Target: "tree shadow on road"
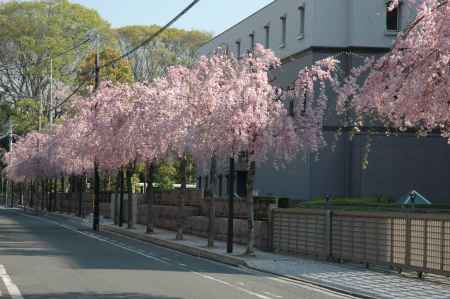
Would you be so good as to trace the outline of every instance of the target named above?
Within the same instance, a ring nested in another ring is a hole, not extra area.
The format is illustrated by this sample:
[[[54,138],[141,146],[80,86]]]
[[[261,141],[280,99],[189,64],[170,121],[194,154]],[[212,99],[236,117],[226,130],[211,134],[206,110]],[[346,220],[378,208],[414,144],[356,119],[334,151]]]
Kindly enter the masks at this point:
[[[1,211],[0,216],[0,258],[4,256],[29,258],[40,257],[46,258],[46,263],[59,265],[57,264],[64,260],[64,266],[71,269],[118,270],[132,270],[170,272],[188,272],[192,270],[207,273],[220,273],[234,275],[249,275],[236,268],[224,266],[188,255],[169,250],[143,242],[122,237],[114,236],[104,233],[93,233],[85,228],[66,228],[49,221],[45,218],[35,217],[15,211]]]
[[[67,293],[62,293],[40,294],[24,294],[24,297],[28,299],[183,299],[179,297],[170,297],[164,296],[152,295],[133,293],[110,293],[106,294],[92,293],[69,292]]]

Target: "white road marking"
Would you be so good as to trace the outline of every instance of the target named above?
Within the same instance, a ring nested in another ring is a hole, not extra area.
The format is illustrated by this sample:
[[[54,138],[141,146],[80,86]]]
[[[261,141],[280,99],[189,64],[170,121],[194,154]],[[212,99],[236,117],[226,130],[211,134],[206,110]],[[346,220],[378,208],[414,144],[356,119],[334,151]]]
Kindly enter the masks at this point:
[[[165,264],[169,264],[169,263],[157,257],[137,251],[133,249],[117,244],[108,240],[104,238],[102,238],[93,234],[80,231],[72,227],[62,224],[58,223],[58,222],[29,215],[25,215],[25,216],[43,221],[45,221],[64,228],[73,232],[78,233],[87,237],[92,238],[105,243],[109,244],[122,249],[142,256]]]
[[[70,226],[65,225],[51,220],[29,215],[25,215],[25,216],[47,222],[62,227],[66,229],[83,235],[112,245],[134,253],[138,254],[147,258],[157,260],[166,264],[171,264],[159,258],[150,255],[144,254],[140,252],[118,244],[107,239],[99,237],[93,234],[85,232],[80,231]],[[215,278],[211,276],[202,274],[198,272],[193,271],[189,268],[189,272],[190,272],[199,276],[203,278],[208,279],[227,286],[256,297],[262,299],[274,299],[274,298],[263,295],[241,287],[240,286],[236,286],[223,280]],[[179,263],[180,267],[182,265],[187,268],[187,265]],[[24,299],[18,297],[12,299]]]
[[[201,276],[201,277],[220,283],[227,286],[241,291],[245,293],[256,297],[262,299],[274,299],[271,297],[269,297],[265,295],[258,293],[252,291],[238,286],[236,286],[223,280],[215,278],[211,276],[202,274],[197,272],[192,272],[194,273]]]
[[[23,214],[25,216],[57,225],[66,229],[83,235],[109,244],[137,254],[147,258],[159,261],[165,264],[172,264],[166,261],[171,261],[173,260],[163,257],[159,258],[146,254],[140,252],[118,244],[123,244],[116,241],[110,241],[107,239],[99,237],[93,234],[80,231],[76,228],[59,223],[55,221],[31,215]],[[273,277],[266,277],[266,278],[274,281],[306,289],[328,295],[334,296],[338,298],[356,298],[348,295],[342,294],[313,285],[305,282],[295,281],[291,282],[290,280]],[[269,297],[267,294],[265,295],[237,286],[223,280],[188,269],[190,272],[199,276],[241,291],[245,293],[261,299],[269,299],[282,298],[282,296],[272,294],[273,297]],[[199,257],[197,258],[232,269],[241,271],[249,274],[262,273],[251,269],[240,267],[235,267],[224,264]],[[174,252],[178,254],[192,257],[191,255],[167,248],[161,246],[155,245],[166,250]],[[136,240],[129,237],[120,235],[125,238],[143,243],[147,243],[140,240]]]
[[[1,277],[6,288],[11,298],[12,299],[23,299],[22,295],[19,289],[15,283],[13,282],[11,278],[6,271],[5,267],[2,265],[0,265],[0,277]]]
[[[31,251],[46,251],[50,248],[31,247],[2,247],[4,246],[0,247],[0,251],[5,250],[14,250]]]
[[[265,292],[263,293],[269,296],[271,296],[275,298],[283,298],[283,296],[277,295],[269,292]]]

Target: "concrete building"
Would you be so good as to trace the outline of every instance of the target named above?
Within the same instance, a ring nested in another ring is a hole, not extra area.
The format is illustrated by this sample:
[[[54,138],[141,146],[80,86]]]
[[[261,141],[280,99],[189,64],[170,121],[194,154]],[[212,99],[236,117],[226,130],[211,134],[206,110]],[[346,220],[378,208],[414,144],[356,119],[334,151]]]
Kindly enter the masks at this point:
[[[381,132],[372,137],[371,147],[368,158],[369,164],[367,169],[363,169],[365,150],[368,138],[366,134],[357,135],[351,141],[347,134],[335,141],[336,131],[340,124],[333,108],[336,101],[331,97],[324,130],[329,146],[323,149],[318,156],[312,155],[301,157],[291,163],[286,169],[276,170],[268,164],[258,166],[255,190],[260,195],[269,195],[308,199],[329,194],[336,196],[369,196],[386,195],[397,198],[413,189],[418,191],[434,202],[445,202],[450,199],[450,147],[441,136],[432,136],[420,140],[413,134],[405,134],[395,137],[386,137]],[[258,42],[273,50],[283,63],[282,68],[277,72],[274,84],[285,87],[293,83],[299,70],[325,57],[336,56],[342,62],[341,67],[344,73],[348,73],[351,68],[361,64],[366,56],[381,55],[389,50],[398,32],[407,26],[413,15],[413,10],[405,4],[393,11],[387,11],[387,0],[276,0],[214,38],[198,50],[200,54],[209,55],[218,47],[227,48],[236,56],[240,56]]]

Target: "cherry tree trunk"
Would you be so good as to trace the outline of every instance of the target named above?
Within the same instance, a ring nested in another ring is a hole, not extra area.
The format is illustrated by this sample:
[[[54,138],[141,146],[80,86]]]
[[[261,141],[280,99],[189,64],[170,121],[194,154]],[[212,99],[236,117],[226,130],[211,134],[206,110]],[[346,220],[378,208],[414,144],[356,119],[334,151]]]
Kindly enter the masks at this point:
[[[121,227],[123,226],[124,216],[124,175],[123,168],[121,168],[119,172],[120,182],[119,187],[120,185],[120,199],[119,216],[119,226]]]
[[[254,207],[253,189],[254,185],[254,179],[256,171],[256,162],[251,160],[249,167],[247,178],[246,191],[246,197],[248,213],[248,241],[246,255],[254,255],[255,231]]]
[[[114,201],[114,216],[113,214],[114,225],[118,225],[119,223],[119,200],[120,186],[120,182],[121,178],[120,177],[122,173],[120,172],[122,171],[118,171],[116,177]]]
[[[83,176],[79,176],[75,178],[77,184],[78,198],[78,215],[79,217],[83,217],[83,200],[84,182],[84,178]]]
[[[216,158],[214,155],[211,160],[210,179],[209,189],[207,193],[209,201],[209,211],[208,234],[208,247],[214,247],[215,231],[215,214],[216,180],[216,175],[217,163]]]
[[[58,189],[57,191],[58,180],[55,178],[53,181],[53,211],[57,211],[57,193]]]
[[[94,162],[94,194],[93,215],[93,228],[95,231],[99,231],[99,223],[100,213],[99,209],[100,201],[100,176],[97,162]]]
[[[133,209],[133,200],[132,181],[133,171],[133,167],[130,163],[127,168],[126,173],[127,192],[128,220],[128,229],[132,229],[134,228]]]
[[[58,204],[57,195],[57,186],[58,180],[55,178],[53,181],[53,211],[57,211],[57,202]]]
[[[52,200],[51,193],[51,180],[47,179],[46,180],[46,189],[47,203],[47,207],[46,207],[48,212],[52,211],[51,210],[51,198]]]
[[[33,181],[30,181],[30,195],[29,199],[30,197],[29,204],[30,208],[33,208],[34,204],[33,200],[34,198],[34,186]]]
[[[181,161],[180,169],[181,175],[181,186],[179,194],[179,200],[177,220],[177,229],[176,240],[183,240],[183,235],[185,223],[185,213],[184,204],[186,193],[187,175],[186,170],[187,166],[187,162],[186,155],[184,155]]]
[[[63,175],[61,178],[61,192],[64,194],[66,192],[65,187],[65,178]]]
[[[154,213],[153,209],[154,195],[154,191],[153,186],[154,176],[155,166],[154,162],[150,162],[146,164],[147,172],[147,186],[146,190],[147,212],[147,219],[146,223],[147,225],[146,229],[146,233],[153,233],[154,231]]]
[[[41,210],[43,211],[45,208],[45,201],[46,197],[45,195],[46,191],[45,184],[45,180],[42,180],[41,183],[41,201],[40,206],[41,204]]]

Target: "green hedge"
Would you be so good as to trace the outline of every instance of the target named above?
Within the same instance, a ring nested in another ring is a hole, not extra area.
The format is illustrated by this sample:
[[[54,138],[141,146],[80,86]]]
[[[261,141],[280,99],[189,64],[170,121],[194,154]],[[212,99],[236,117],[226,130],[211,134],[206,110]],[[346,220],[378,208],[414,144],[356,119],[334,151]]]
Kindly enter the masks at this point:
[[[331,199],[328,204],[328,206],[324,198],[316,198],[312,200],[298,204],[296,207],[301,208],[315,208],[313,209],[330,208],[343,210],[376,211],[409,211],[413,209],[412,205],[403,205],[393,201],[390,197],[369,197],[359,198],[337,197]],[[424,205],[416,204],[414,206],[414,211],[419,212],[431,213],[448,212],[450,211],[450,204],[442,204]]]

